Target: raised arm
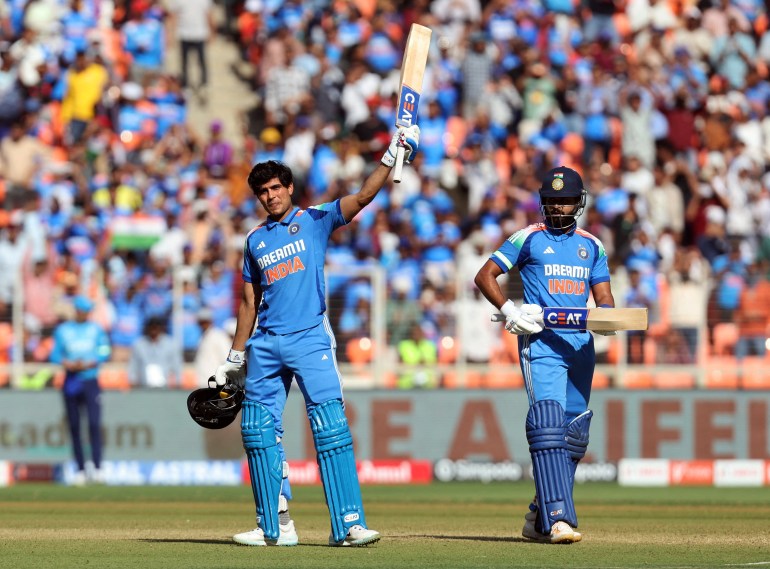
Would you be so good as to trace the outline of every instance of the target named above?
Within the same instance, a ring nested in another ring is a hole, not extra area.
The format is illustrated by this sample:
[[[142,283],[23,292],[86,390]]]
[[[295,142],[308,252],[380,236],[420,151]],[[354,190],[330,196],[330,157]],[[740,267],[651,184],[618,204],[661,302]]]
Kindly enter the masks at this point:
[[[404,148],[405,162],[409,163],[419,148],[419,128],[416,124],[407,128],[399,128],[393,136],[388,149],[375,169],[364,182],[358,193],[343,197],[340,201],[341,212],[346,221],[350,221],[367,205],[373,200],[386,181],[391,170],[395,163],[396,154],[399,146]]]
[[[364,182],[361,188],[357,193],[343,197],[340,201],[341,211],[344,218],[349,222],[367,205],[371,202],[380,190],[386,181],[392,168],[382,163],[380,163]]]

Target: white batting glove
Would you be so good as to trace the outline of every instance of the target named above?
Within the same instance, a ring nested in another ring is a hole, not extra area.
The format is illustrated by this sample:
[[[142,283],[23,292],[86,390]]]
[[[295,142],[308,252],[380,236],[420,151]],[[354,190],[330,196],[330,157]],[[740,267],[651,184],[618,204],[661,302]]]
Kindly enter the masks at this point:
[[[511,334],[520,335],[527,335],[542,332],[544,328],[542,323],[536,321],[534,316],[517,307],[511,300],[507,300],[505,304],[501,307],[501,312],[505,315],[506,319],[505,329]],[[542,308],[536,305],[523,305],[527,306],[527,310],[542,314]],[[537,311],[531,307],[539,308],[541,310]]]
[[[244,378],[242,370],[245,360],[245,351],[240,351],[231,349],[225,362],[217,368],[214,376],[217,387],[220,388],[229,383],[233,383],[238,385],[242,385]]]
[[[543,324],[543,314],[544,312],[542,307],[538,305],[534,304],[523,304],[520,308],[522,312],[532,317],[533,320],[538,323]]]
[[[397,150],[399,146],[404,147],[404,162],[408,164],[412,160],[419,148],[419,142],[420,130],[418,125],[413,125],[409,127],[399,127],[392,137],[389,147],[383,156],[380,162],[389,167],[393,167],[396,160]]]

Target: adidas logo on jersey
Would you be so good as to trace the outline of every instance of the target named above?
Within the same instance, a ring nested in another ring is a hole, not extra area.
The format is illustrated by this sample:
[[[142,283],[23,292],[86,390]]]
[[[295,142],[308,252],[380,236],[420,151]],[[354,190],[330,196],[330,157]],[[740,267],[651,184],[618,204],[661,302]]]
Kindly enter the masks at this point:
[[[261,241],[257,247],[255,248],[258,250],[266,247],[266,246],[264,242],[265,241]]]
[[[323,361],[328,360],[328,357],[325,353],[321,359]]]
[[[543,254],[555,254],[555,252],[550,245],[543,251]]]

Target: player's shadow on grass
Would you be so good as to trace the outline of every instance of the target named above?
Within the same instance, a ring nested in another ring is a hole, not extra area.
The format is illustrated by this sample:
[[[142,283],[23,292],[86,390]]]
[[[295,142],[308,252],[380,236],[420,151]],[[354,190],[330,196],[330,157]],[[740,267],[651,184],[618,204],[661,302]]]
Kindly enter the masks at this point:
[[[139,539],[138,541],[149,543],[181,543],[202,544],[225,545],[230,545],[234,543],[231,539],[222,538],[224,539]]]
[[[242,547],[229,538],[224,538],[222,539],[142,539],[136,540],[147,543],[184,543],[195,544],[218,545],[227,545],[237,547]],[[299,547],[322,547],[327,548],[330,546],[325,543],[302,543]],[[364,549],[367,547],[362,547],[359,549]]]
[[[519,537],[487,537],[475,535],[471,536],[445,535],[414,535],[408,537],[415,537],[440,540],[463,540],[480,542],[499,542],[506,543],[531,542],[531,540]]]

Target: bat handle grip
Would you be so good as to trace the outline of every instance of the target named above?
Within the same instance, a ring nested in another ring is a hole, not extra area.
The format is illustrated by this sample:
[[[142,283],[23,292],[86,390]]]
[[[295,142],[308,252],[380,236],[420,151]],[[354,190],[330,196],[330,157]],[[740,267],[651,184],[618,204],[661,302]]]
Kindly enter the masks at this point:
[[[405,150],[403,146],[398,146],[396,159],[393,172],[393,180],[396,184],[401,182],[404,160]]]

